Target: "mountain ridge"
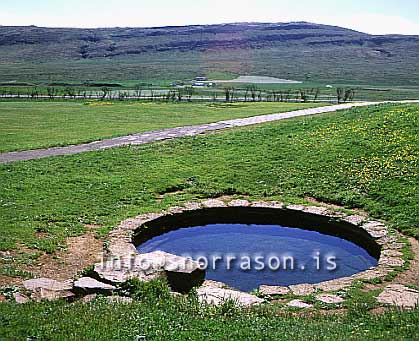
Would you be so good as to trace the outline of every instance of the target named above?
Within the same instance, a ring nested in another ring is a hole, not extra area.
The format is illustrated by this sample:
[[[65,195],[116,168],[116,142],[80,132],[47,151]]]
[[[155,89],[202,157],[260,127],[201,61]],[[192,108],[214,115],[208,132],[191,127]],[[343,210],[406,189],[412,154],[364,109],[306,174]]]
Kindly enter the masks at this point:
[[[88,78],[97,80],[112,79],[123,80],[128,79],[179,78],[190,77],[198,73],[220,72],[237,75],[255,73],[301,80],[313,77],[320,81],[337,81],[342,82],[351,80],[342,70],[343,65],[355,75],[356,81],[365,82],[365,77],[359,74],[372,70],[370,77],[374,82],[386,83],[415,84],[419,74],[419,36],[394,34],[388,35],[374,35],[336,26],[297,21],[286,23],[233,23],[206,25],[110,28],[46,28],[34,26],[0,26],[0,80],[25,80],[48,79],[52,80]],[[83,71],[71,74],[68,69],[75,66]],[[114,63],[120,65],[120,70],[116,72]],[[26,69],[25,79],[19,69]],[[189,70],[183,63],[189,61]],[[392,82],[387,82],[391,78],[399,78]],[[62,71],[56,70],[61,63]],[[157,68],[159,72],[148,72]],[[40,70],[36,71],[36,63]]]

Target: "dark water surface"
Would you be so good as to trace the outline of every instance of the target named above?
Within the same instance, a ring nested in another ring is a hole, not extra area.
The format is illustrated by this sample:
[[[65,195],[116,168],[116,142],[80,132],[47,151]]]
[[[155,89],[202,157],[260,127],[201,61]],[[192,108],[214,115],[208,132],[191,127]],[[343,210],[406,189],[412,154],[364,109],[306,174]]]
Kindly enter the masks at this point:
[[[245,291],[256,289],[262,284],[287,286],[292,284],[313,283],[349,276],[368,269],[377,265],[377,260],[361,247],[347,240],[313,231],[302,229],[285,227],[278,225],[212,224],[204,226],[197,226],[175,230],[150,239],[136,248],[143,253],[161,250],[172,254],[188,256],[196,260],[202,261],[206,258],[208,265],[205,278],[225,283],[234,288]]]

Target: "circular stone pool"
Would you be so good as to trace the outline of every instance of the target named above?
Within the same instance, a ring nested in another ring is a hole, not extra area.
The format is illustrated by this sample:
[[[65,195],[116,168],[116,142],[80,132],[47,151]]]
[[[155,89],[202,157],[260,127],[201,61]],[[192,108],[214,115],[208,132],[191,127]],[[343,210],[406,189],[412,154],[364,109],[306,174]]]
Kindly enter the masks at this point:
[[[150,222],[138,230],[135,239],[137,250],[141,253],[156,251],[164,251],[176,255],[189,257],[200,262],[206,270],[206,279],[222,282],[234,288],[244,291],[252,291],[262,285],[286,286],[305,283],[317,283],[333,279],[350,276],[376,266],[380,253],[380,247],[366,231],[351,224],[328,217],[309,214],[304,212],[264,208],[242,207],[226,207],[224,208],[210,208],[161,217]]]

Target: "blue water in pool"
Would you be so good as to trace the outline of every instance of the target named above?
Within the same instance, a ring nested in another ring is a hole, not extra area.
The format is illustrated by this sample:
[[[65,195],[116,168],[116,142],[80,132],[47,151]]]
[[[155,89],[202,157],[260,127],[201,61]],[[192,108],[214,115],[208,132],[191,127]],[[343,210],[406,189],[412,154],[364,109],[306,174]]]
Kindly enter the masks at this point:
[[[216,224],[178,229],[153,238],[136,248],[141,252],[145,253],[159,250],[178,255],[187,256],[199,261],[206,267],[206,279],[223,282],[234,288],[245,291],[251,291],[262,285],[278,285],[285,286],[304,283],[316,283],[337,278],[346,277],[365,270],[377,265],[377,260],[368,254],[366,250],[347,240],[313,231],[276,225]]]

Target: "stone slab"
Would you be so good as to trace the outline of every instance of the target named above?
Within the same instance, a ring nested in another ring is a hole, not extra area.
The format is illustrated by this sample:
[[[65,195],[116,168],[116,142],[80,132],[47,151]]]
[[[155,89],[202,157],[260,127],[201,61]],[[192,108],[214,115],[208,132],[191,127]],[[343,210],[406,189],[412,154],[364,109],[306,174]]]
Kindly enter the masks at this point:
[[[344,302],[344,299],[341,297],[336,295],[328,294],[323,294],[316,296],[316,300],[326,304],[340,304]]]
[[[377,301],[380,303],[388,305],[396,306],[403,309],[413,309],[419,306],[419,293],[418,291],[399,284],[394,284],[386,287],[382,293],[378,296]]]
[[[295,300],[293,300],[288,303],[287,306],[290,307],[304,309],[308,309],[313,308],[313,305],[297,299]]]
[[[290,288],[282,286],[275,286],[261,285],[259,288],[259,292],[263,295],[268,295],[270,296],[279,295],[281,296],[289,294],[291,292]]]
[[[211,305],[221,305],[229,301],[231,301],[240,306],[247,307],[262,304],[264,300],[253,295],[246,293],[228,289],[208,287],[202,287],[197,290],[198,298],[201,303],[205,303]]]

